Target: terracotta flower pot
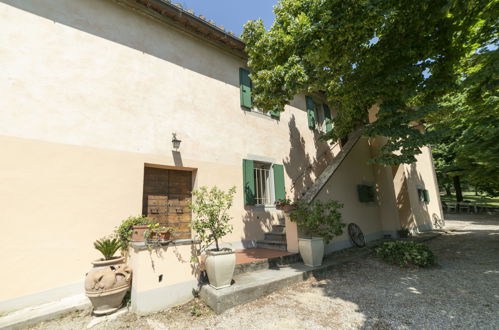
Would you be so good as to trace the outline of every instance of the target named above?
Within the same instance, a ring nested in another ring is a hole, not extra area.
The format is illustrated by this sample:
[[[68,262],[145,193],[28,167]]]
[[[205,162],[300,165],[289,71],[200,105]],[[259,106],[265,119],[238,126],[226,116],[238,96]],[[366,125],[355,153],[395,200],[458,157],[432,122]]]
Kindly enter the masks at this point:
[[[132,227],[132,234],[131,241],[134,242],[141,242],[145,241],[144,235],[145,233],[149,228],[147,225],[138,225]]]
[[[108,260],[100,259],[92,261],[94,268],[102,268],[112,266],[118,266],[116,265],[124,264],[125,260],[125,258],[123,257],[112,257],[112,258]]]
[[[109,314],[117,310],[121,307],[123,299],[127,292],[130,288],[132,272],[131,268],[124,264],[99,268],[92,268],[87,274],[85,280],[85,291],[86,295],[90,300],[93,306],[93,312],[97,315],[102,315]]]
[[[290,212],[295,209],[295,206],[291,205],[285,205],[280,208],[280,209],[285,212]]]

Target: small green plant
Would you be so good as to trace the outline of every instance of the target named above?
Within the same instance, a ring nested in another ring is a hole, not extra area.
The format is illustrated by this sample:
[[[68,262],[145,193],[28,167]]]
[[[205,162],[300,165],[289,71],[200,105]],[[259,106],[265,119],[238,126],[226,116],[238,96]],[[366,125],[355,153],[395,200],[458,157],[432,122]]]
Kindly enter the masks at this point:
[[[201,252],[215,242],[216,251],[220,251],[219,240],[226,235],[232,232],[232,225],[228,224],[231,219],[227,212],[232,205],[233,199],[235,192],[235,187],[233,187],[226,192],[216,187],[211,188],[210,190],[206,187],[202,187],[192,192],[194,199],[189,208],[193,211],[194,216],[191,225],[192,229],[196,232],[201,243]]]
[[[407,237],[411,236],[411,232],[408,227],[403,226],[399,231],[398,229],[398,233],[399,237],[403,238],[407,238]]]
[[[163,239],[167,239],[165,237],[168,233],[173,234],[176,230],[175,228],[164,226],[162,226],[158,223],[151,223],[153,224],[148,224],[148,228],[145,232],[143,237],[147,240],[154,240],[158,241]]]
[[[127,251],[128,247],[131,237],[133,229],[133,226],[143,225],[147,225],[151,223],[151,219],[144,216],[138,216],[134,217],[128,217],[127,219],[123,220],[121,224],[114,230],[120,242],[120,247],[122,251]]]
[[[115,237],[104,237],[94,242],[94,246],[97,250],[101,252],[104,257],[105,260],[109,260],[113,258],[114,254],[120,249],[121,245],[119,239]]]
[[[303,202],[297,203],[297,207],[290,213],[290,220],[296,222],[299,232],[307,236],[312,237],[314,236],[323,238],[326,244],[330,242],[334,237],[342,234],[345,224],[341,222],[341,214],[339,210],[344,205],[336,201],[331,201],[324,203],[317,201],[310,204]]]
[[[436,257],[429,247],[420,243],[404,241],[396,241],[392,242],[386,242],[380,247],[375,249],[378,256],[388,263],[396,264],[401,267],[405,267],[409,265],[416,265],[422,267],[427,267],[432,265],[436,262]]]

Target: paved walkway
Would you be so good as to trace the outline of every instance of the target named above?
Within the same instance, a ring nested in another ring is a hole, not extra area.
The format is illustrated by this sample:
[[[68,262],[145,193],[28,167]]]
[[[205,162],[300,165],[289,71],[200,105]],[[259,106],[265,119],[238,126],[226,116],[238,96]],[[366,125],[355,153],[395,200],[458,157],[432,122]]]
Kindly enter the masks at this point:
[[[499,217],[450,215],[454,219],[446,221],[447,233],[426,243],[434,250],[438,258],[438,265],[429,269],[403,269],[383,263],[373,256],[363,257],[353,262],[342,265],[315,278],[228,311],[220,315],[214,315],[199,301],[165,312],[143,317],[130,314],[97,325],[93,329],[116,329],[120,328],[151,329],[219,328],[224,329],[244,328],[253,329],[354,329],[363,328],[386,329],[499,329]],[[81,312],[72,314],[60,319],[38,324],[37,329],[76,329],[85,328],[92,318]]]

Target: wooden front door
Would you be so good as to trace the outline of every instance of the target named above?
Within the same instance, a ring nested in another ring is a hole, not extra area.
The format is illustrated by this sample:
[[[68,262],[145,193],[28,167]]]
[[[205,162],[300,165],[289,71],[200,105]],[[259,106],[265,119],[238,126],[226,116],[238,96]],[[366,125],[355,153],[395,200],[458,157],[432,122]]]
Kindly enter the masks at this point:
[[[191,200],[192,186],[192,172],[146,167],[144,173],[143,206],[143,214],[161,224],[162,225],[172,227],[176,229],[173,239],[187,239],[191,238],[191,231],[189,226],[191,219],[191,212],[189,208],[189,204]]]

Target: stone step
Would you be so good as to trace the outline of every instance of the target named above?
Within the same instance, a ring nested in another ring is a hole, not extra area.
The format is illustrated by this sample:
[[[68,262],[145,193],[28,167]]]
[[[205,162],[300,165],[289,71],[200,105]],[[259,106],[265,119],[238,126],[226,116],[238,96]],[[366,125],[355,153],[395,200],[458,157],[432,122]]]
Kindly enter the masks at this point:
[[[287,251],[287,246],[286,241],[282,241],[264,240],[257,240],[257,246],[258,248],[262,248],[278,250]]]
[[[336,266],[355,259],[372,253],[369,249],[358,250],[355,255],[346,255],[344,256],[332,255],[324,260],[323,265],[318,267],[309,267],[300,262],[290,264],[289,266],[256,271],[240,274],[234,277],[234,283],[229,287],[217,290],[208,285],[203,285],[200,289],[199,294],[201,299],[211,307],[215,312],[219,314],[231,308],[257,299],[271,293],[307,279],[314,274],[314,272],[332,268]]]
[[[269,232],[264,234],[265,236],[265,240],[277,241],[281,241],[285,242],[286,240],[286,234],[284,233]]]
[[[235,266],[234,275],[235,276],[245,273],[268,269],[278,269],[293,263],[300,262],[301,258],[299,254],[292,254],[290,255],[283,256],[272,258],[264,259],[256,261],[250,263],[238,264]]]
[[[285,225],[272,225],[272,231],[270,232],[275,233],[285,233]]]

